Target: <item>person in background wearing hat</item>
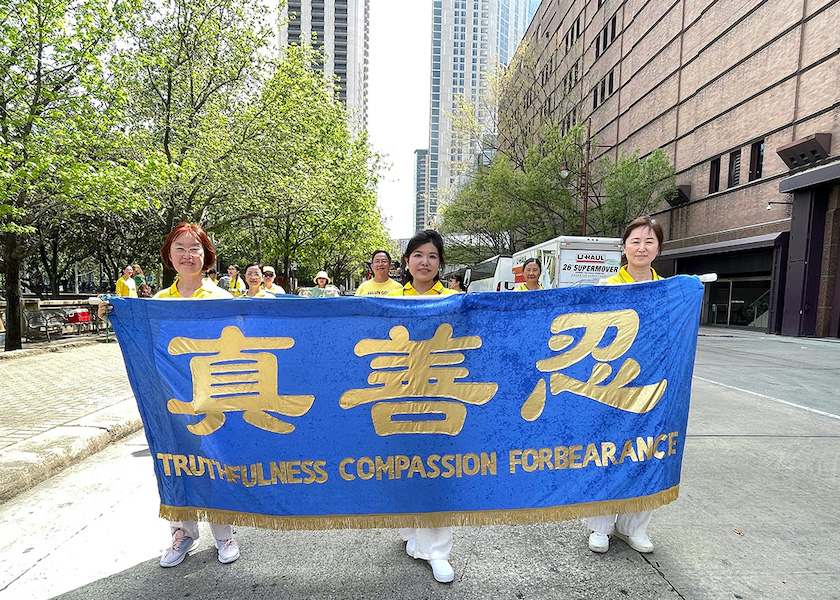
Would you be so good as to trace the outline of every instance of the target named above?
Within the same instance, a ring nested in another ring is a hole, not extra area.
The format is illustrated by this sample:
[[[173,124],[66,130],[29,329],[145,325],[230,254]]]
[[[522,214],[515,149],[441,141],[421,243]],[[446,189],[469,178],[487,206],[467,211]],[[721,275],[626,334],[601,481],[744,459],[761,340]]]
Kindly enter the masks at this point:
[[[131,265],[127,265],[124,269],[122,277],[117,280],[116,285],[116,296],[137,298],[137,288],[135,280],[133,278],[133,273],[134,271]]]
[[[398,290],[403,287],[400,283],[389,278],[389,274],[392,262],[390,254],[384,250],[375,250],[371,257],[371,269],[374,275],[373,279],[364,282],[356,289],[355,296],[382,296],[386,295],[393,290]]]
[[[326,271],[321,270],[317,273],[314,279],[314,281],[319,289],[325,289],[330,280]]]
[[[275,284],[276,273],[273,267],[269,266],[264,266],[262,273],[262,287],[267,291],[275,295],[286,294],[285,290],[280,286]]]

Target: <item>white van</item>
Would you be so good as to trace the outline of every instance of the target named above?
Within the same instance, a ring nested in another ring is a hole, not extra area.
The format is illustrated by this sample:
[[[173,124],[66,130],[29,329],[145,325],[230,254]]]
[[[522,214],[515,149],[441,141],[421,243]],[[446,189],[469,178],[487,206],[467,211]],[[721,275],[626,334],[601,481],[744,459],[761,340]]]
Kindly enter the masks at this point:
[[[468,292],[487,291],[511,291],[515,287],[512,269],[512,256],[497,255],[467,269],[465,273],[465,282]]]

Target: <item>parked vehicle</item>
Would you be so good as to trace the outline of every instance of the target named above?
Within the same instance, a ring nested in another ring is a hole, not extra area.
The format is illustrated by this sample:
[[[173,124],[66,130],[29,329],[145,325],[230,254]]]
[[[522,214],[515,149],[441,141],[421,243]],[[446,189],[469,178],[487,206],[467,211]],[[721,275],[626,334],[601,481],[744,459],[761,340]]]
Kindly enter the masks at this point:
[[[524,282],[523,263],[530,257],[538,258],[542,264],[542,274],[540,282],[543,288],[553,288],[595,285],[601,280],[616,274],[619,270],[621,258],[621,238],[606,238],[571,236],[560,236],[516,253],[512,257],[512,269],[515,286]]]
[[[485,291],[511,291],[514,287],[511,256],[496,255],[467,269],[465,275],[465,284],[468,292]]]

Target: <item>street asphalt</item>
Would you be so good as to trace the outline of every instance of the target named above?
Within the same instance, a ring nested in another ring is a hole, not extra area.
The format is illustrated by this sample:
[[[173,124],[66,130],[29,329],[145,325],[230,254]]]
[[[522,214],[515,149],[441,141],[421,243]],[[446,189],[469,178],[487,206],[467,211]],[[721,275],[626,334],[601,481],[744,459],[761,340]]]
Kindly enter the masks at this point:
[[[393,530],[346,530],[326,532],[278,532],[238,527],[242,558],[230,565],[218,564],[206,524],[197,550],[177,569],[160,569],[157,554],[168,538],[168,525],[156,516],[156,488],[148,450],[141,427],[117,345],[97,341],[57,351],[0,356],[0,535],[0,598],[259,598],[649,598],[840,598],[840,398],[840,340],[785,338],[753,332],[700,328],[679,500],[656,511],[649,530],[657,549],[643,556],[616,539],[607,555],[588,551],[584,526],[578,521],[524,526],[457,528],[452,560],[457,580],[448,586],[435,583],[425,562],[407,558]]]

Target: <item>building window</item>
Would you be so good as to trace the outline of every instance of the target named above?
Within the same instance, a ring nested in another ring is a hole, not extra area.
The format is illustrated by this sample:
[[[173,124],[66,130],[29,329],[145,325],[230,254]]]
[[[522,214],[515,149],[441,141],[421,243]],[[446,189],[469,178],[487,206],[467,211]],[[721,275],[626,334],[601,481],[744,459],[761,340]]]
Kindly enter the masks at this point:
[[[710,166],[709,189],[709,194],[718,192],[720,188],[720,176],[721,158],[717,157],[711,161]]]
[[[731,187],[739,185],[740,181],[741,151],[739,148],[737,151],[730,153],[729,162],[728,182],[727,187]]]
[[[751,149],[750,158],[749,181],[753,181],[761,178],[762,176],[763,162],[765,143],[763,139],[752,144]]]

